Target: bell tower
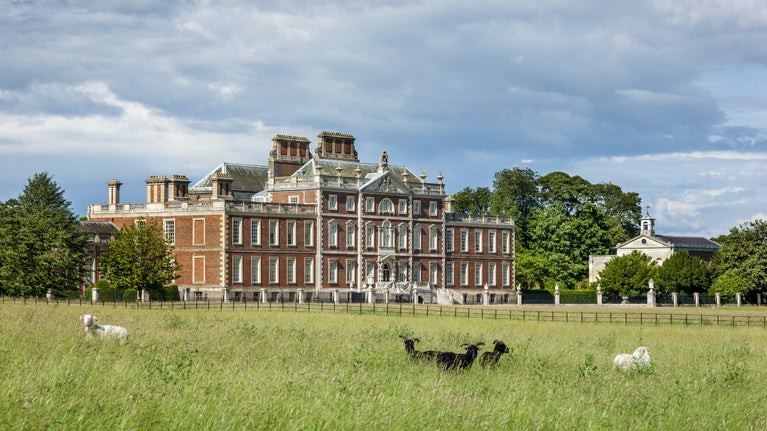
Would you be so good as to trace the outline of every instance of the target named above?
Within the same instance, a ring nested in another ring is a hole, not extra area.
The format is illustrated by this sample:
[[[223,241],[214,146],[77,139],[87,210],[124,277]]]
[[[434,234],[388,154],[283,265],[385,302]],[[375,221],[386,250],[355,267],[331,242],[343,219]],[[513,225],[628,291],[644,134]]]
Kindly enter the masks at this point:
[[[641,219],[641,230],[640,234],[646,236],[651,237],[655,237],[655,220],[649,213],[649,207],[648,205],[646,215]]]

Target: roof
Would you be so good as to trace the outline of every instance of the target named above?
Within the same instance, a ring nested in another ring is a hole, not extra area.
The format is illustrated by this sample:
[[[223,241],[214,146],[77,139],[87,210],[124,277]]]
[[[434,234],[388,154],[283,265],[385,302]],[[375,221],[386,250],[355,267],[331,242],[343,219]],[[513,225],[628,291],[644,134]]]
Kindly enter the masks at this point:
[[[372,175],[379,174],[379,164],[375,163],[361,163],[356,161],[315,158],[309,161],[296,171],[293,175],[316,175],[316,167],[321,166],[323,176],[330,176],[334,177],[339,175],[345,178],[357,178],[357,169],[360,169],[359,175],[367,180],[371,179]],[[407,172],[409,182],[420,181],[420,178],[404,166],[398,166],[388,165],[386,169],[399,181],[404,182],[403,178],[403,174]]]
[[[707,249],[716,250],[721,247],[719,244],[706,238],[700,237],[672,236],[656,235],[655,238],[666,243],[674,248],[693,249]]]
[[[201,189],[205,190],[212,189],[212,178],[215,174],[222,173],[227,173],[232,179],[232,191],[234,196],[249,196],[257,192],[264,190],[268,179],[268,168],[263,166],[229,163],[225,162],[218,166],[195,184],[189,189]]]
[[[84,234],[102,234],[111,235],[120,229],[113,223],[106,221],[95,221],[85,220],[83,221],[79,221],[79,231]]]

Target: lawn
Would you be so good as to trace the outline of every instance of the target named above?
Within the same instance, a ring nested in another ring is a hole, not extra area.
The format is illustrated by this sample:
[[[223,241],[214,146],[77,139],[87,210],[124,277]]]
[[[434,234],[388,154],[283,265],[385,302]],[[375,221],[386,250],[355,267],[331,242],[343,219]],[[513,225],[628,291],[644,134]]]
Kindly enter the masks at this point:
[[[767,351],[767,329],[760,327],[590,323],[461,318],[450,315],[379,315],[282,311],[278,309],[158,309],[5,303],[0,306],[0,430],[74,429],[93,430],[153,429],[186,430],[304,429],[309,430],[534,429],[555,430],[759,430],[767,428],[764,355]],[[486,342],[491,350],[492,340],[501,338],[513,350],[490,370],[477,365],[466,371],[443,372],[433,363],[408,360],[400,334],[421,338],[417,348],[460,351],[461,342]],[[99,323],[126,326],[131,332],[128,344],[86,338],[78,315],[91,312],[99,317]],[[639,344],[650,347],[653,365],[648,371],[625,374],[612,370],[612,358],[618,353],[631,353]]]

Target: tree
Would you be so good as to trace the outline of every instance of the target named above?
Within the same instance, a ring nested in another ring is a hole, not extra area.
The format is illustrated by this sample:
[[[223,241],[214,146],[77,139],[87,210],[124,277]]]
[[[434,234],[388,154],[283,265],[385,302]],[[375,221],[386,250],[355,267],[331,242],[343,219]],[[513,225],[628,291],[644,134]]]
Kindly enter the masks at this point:
[[[654,280],[658,292],[663,292],[668,293],[677,292],[690,294],[698,292],[703,293],[707,291],[711,284],[709,272],[708,268],[701,258],[691,255],[686,251],[681,251],[674,254],[663,262],[663,263],[658,269]]]
[[[529,219],[536,210],[540,208],[539,191],[537,182],[538,174],[528,168],[524,169],[515,167],[514,169],[503,169],[494,175],[490,214],[493,215],[513,218],[517,227],[516,234],[516,240],[523,247],[527,247],[529,240]]]
[[[635,251],[630,254],[613,258],[607,263],[597,282],[601,287],[603,292],[608,295],[627,296],[636,296],[647,292],[650,279],[654,277],[656,268],[650,257],[637,251]]]
[[[453,195],[453,212],[461,214],[465,214],[488,215],[490,210],[491,194],[490,189],[486,187],[478,187],[475,191],[469,187],[467,187]]]
[[[712,261],[711,271],[716,278],[720,277],[729,272],[729,277],[736,276],[743,278],[744,282],[739,284],[750,290],[739,292],[745,294],[752,292],[765,292],[767,288],[767,220],[757,220],[741,224],[731,229],[729,234],[713,239],[722,246],[715,254]]]
[[[46,173],[37,173],[30,179],[19,197],[0,204],[0,289],[4,294],[40,296],[49,289],[58,290],[76,290],[85,275],[87,238],[79,231],[79,223],[70,209],[70,202],[66,201],[60,186]]]
[[[102,257],[101,265],[105,276],[116,289],[135,289],[140,297],[145,290],[157,289],[171,282],[175,279],[180,268],[176,261],[171,245],[166,241],[163,230],[157,222],[140,219],[135,223],[124,227],[110,240],[108,249]]]

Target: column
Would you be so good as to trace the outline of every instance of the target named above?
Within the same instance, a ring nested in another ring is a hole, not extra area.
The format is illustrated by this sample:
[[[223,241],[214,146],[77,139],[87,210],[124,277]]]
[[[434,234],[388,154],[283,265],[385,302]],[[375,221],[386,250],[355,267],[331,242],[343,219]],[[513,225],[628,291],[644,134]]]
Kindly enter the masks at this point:
[[[92,302],[94,302],[94,303],[99,301],[99,288],[95,287],[93,288],[92,289]]]

